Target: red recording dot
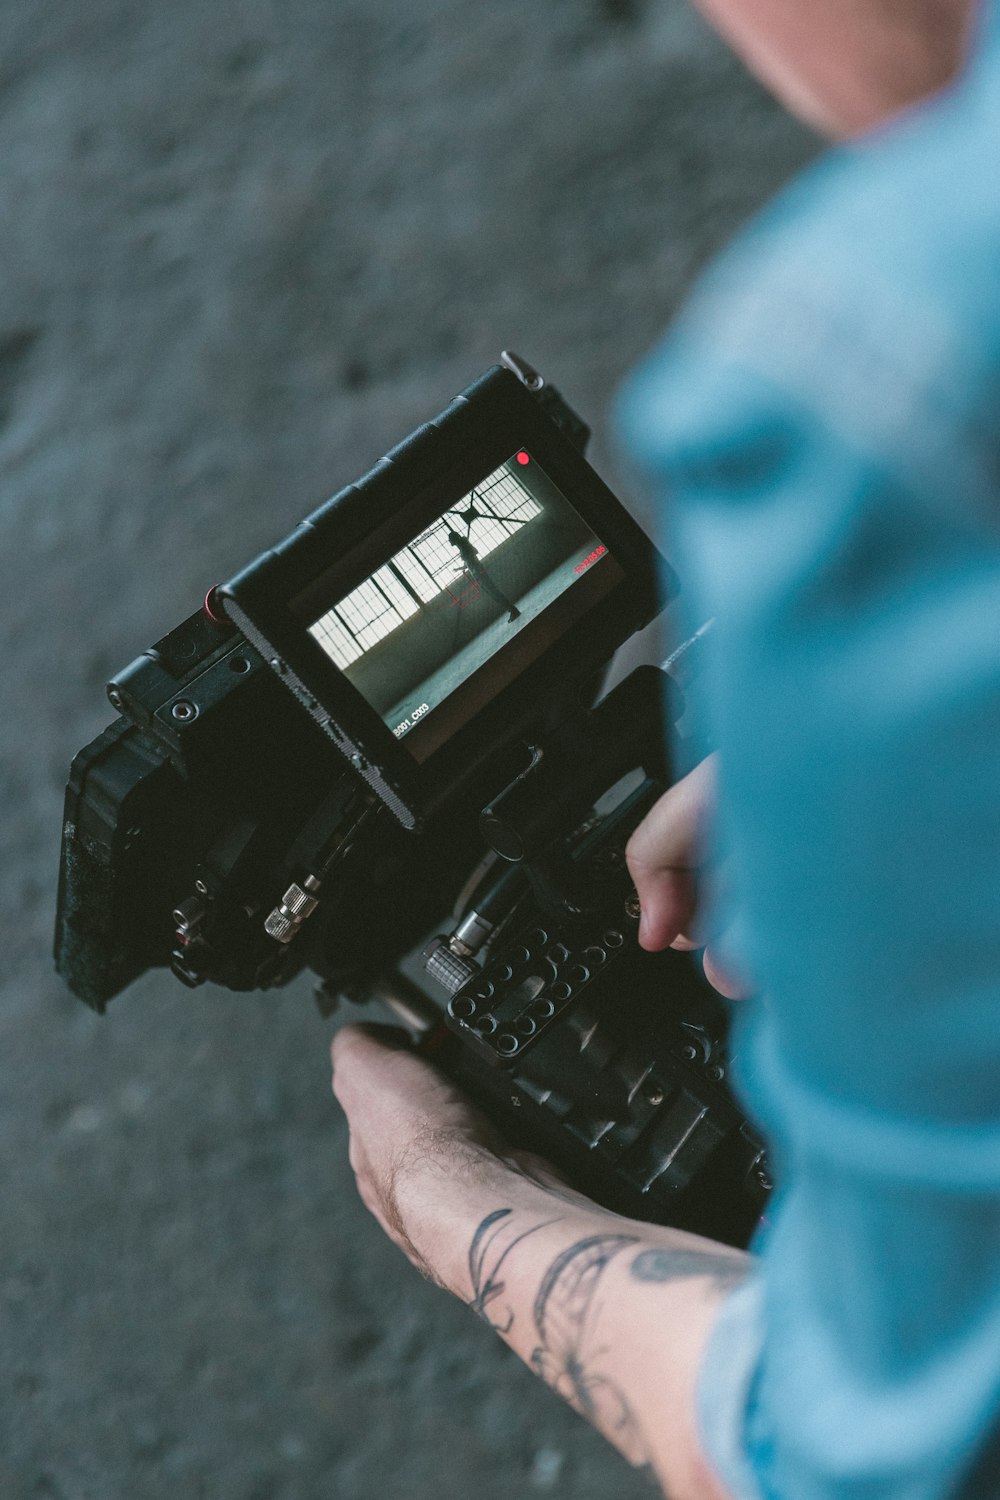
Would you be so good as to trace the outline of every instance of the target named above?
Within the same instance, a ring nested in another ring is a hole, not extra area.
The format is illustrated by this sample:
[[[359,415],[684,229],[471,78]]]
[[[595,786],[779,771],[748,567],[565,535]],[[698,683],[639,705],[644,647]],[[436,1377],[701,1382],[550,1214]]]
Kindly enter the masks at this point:
[[[530,462],[530,456],[526,451],[522,450],[517,453],[516,457],[517,463],[523,466],[526,465]]]

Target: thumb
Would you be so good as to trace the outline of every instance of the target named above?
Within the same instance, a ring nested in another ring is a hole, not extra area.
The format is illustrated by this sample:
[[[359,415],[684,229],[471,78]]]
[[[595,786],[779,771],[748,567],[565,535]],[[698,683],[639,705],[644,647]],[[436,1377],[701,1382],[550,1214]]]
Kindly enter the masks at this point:
[[[649,951],[657,951],[670,945],[687,930],[694,915],[697,901],[695,876],[702,833],[712,802],[714,783],[714,757],[709,757],[669,790],[657,801],[636,829],[626,848],[626,861],[640,901],[641,913],[639,943]]]

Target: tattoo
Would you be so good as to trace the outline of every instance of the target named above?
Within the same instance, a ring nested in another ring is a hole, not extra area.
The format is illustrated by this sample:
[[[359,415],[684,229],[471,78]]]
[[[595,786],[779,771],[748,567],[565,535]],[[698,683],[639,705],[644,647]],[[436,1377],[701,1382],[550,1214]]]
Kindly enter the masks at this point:
[[[740,1284],[749,1275],[749,1267],[745,1261],[737,1257],[710,1251],[706,1252],[658,1249],[644,1251],[635,1257],[630,1268],[632,1277],[640,1281],[661,1283],[696,1277],[708,1277],[723,1290]]]
[[[603,1234],[585,1238],[558,1255],[543,1279],[534,1306],[534,1319],[540,1341],[531,1358],[532,1369],[618,1447],[632,1464],[640,1466],[650,1463],[647,1446],[624,1395],[613,1382],[590,1369],[591,1354],[585,1350],[593,1306],[604,1271],[613,1258],[638,1240],[635,1235]]]
[[[558,1221],[554,1219],[536,1225],[508,1240],[487,1272],[486,1262],[498,1239],[504,1239],[512,1209],[507,1208],[494,1211],[483,1220],[477,1229],[470,1246],[469,1255],[469,1272],[474,1295],[470,1305],[473,1311],[502,1336],[509,1333],[514,1321],[514,1311],[508,1307],[506,1323],[494,1322],[487,1311],[488,1305],[505,1292],[505,1283],[498,1279],[498,1274],[505,1260],[517,1244],[534,1233]]]

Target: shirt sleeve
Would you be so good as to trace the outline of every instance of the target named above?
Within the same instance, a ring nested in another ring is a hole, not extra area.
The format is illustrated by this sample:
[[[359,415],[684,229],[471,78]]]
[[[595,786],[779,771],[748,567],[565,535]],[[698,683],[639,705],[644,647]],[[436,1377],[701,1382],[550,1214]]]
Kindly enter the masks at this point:
[[[763,1342],[763,1323],[761,1287],[757,1277],[752,1277],[725,1298],[702,1361],[696,1395],[696,1417],[704,1448],[732,1500],[764,1500],[748,1451],[747,1424]]]
[[[738,1500],[996,1500],[1000,1479],[1000,632],[1000,312],[994,287],[1000,206],[984,204],[978,186],[986,161],[1000,159],[1000,91],[993,82],[864,155],[837,157],[810,175],[712,274],[673,336],[634,378],[621,410],[626,439],[663,503],[668,549],[681,577],[691,624],[716,617],[714,656],[695,701],[721,753],[716,857],[726,859],[729,905],[714,918],[764,998],[739,1011],[735,1039],[737,1085],[772,1142],[779,1188],[756,1285],[726,1305],[703,1368],[698,1407],[706,1446]]]

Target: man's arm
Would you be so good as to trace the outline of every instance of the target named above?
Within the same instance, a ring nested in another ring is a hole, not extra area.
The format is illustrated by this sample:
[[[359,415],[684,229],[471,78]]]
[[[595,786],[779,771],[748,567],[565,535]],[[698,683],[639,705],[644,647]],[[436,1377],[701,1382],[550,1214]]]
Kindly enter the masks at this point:
[[[633,1465],[649,1467],[672,1500],[727,1500],[701,1449],[694,1419],[696,1375],[722,1296],[753,1267],[750,1256],[697,1236],[625,1219],[600,1209],[569,1188],[539,1159],[510,1151],[486,1122],[437,1072],[407,1049],[379,1040],[379,1028],[345,1027],[333,1041],[334,1090],[347,1115],[351,1133],[351,1159],[362,1198],[386,1232],[424,1274],[469,1304],[531,1368],[611,1441]]]

